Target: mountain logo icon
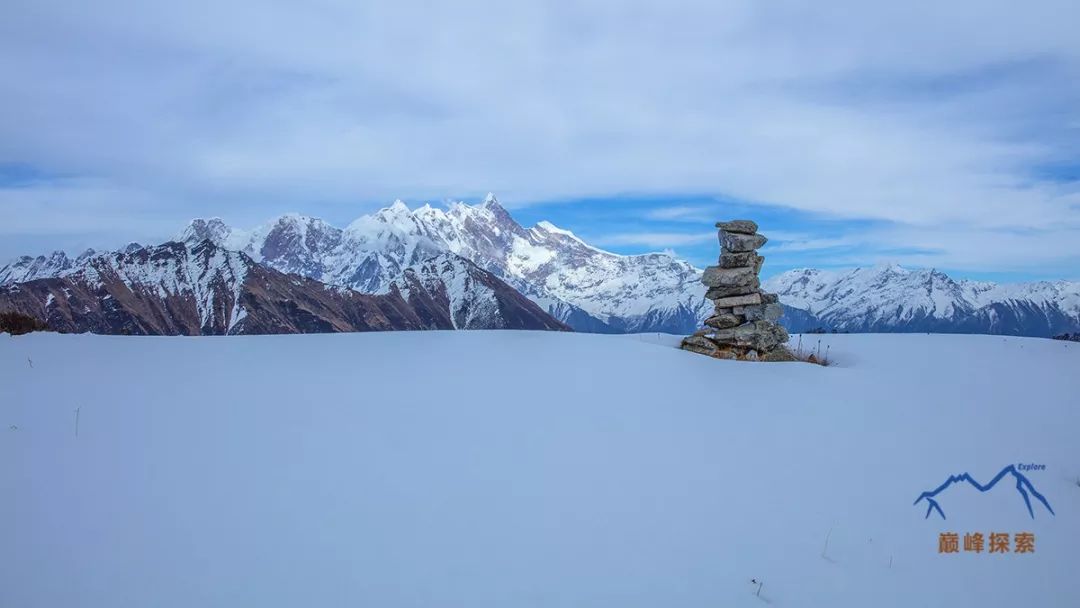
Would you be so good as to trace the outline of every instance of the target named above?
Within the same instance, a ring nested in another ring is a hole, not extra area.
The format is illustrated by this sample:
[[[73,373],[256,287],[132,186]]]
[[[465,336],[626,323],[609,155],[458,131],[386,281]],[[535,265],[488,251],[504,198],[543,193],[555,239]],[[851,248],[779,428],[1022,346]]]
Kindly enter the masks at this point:
[[[1011,476],[1016,482],[1015,487],[1022,498],[1032,519],[1035,517],[1031,498],[1034,497],[1052,515],[1056,515],[1046,498],[1036,490],[1030,480],[1013,465],[1009,465],[1004,468],[986,484],[982,484],[973,478],[966,472],[959,475],[953,475],[949,477],[939,486],[933,490],[922,492],[913,504],[916,505],[925,500],[927,504],[927,511],[924,519],[929,517],[935,510],[943,519],[947,519],[938,501],[938,495],[953,485],[964,481],[981,492],[986,492],[990,490],[1007,476]]]

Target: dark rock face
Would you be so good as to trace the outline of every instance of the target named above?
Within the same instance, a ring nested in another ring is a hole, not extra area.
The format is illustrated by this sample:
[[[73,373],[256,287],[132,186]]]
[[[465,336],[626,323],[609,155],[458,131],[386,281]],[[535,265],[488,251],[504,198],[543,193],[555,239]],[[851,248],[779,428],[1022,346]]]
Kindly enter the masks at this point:
[[[431,308],[430,299],[439,311],[445,311],[454,329],[540,329],[562,331],[570,330],[568,326],[556,320],[537,305],[489,272],[462,257],[447,253],[430,259],[405,271],[402,278],[395,282],[393,288],[403,294],[408,302],[426,309]],[[462,286],[458,291],[447,286]]]
[[[313,333],[393,330],[457,329],[444,283],[410,282],[407,297],[396,284],[387,294],[362,294],[293,274],[287,274],[252,261],[245,253],[227,251],[206,240],[192,248],[175,241],[156,247],[98,256],[71,274],[0,287],[0,310],[16,311],[44,321],[50,329],[63,332],[147,335],[201,335]],[[472,316],[466,328],[568,329],[496,278],[475,268],[477,279],[487,291],[461,290],[468,297],[489,302],[496,314]]]
[[[748,219],[717,223],[722,250],[719,265],[706,268],[700,280],[709,288],[705,296],[714,302],[715,314],[704,321],[706,328],[683,340],[682,349],[719,358],[755,361],[788,361],[796,359],[785,347],[789,337],[787,331],[776,322],[784,312],[775,294],[762,293],[758,276],[764,260],[755,250],[766,242],[767,238],[756,233],[757,225]]]

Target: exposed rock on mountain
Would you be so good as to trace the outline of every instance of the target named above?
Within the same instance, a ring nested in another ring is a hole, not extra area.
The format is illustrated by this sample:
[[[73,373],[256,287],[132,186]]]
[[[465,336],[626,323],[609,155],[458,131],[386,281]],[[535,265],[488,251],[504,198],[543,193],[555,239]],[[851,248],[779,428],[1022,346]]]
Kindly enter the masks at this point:
[[[557,321],[538,306],[489,272],[483,270],[468,260],[451,253],[444,253],[406,269],[401,277],[391,284],[391,291],[397,290],[410,305],[422,310],[434,307],[441,311],[447,311],[451,325],[456,329],[533,329],[568,330],[569,326]]]
[[[471,275],[464,260],[459,260],[464,276],[452,297],[437,285],[429,290],[422,280],[406,281],[409,295],[403,295],[396,284],[380,295],[360,294],[346,288],[327,286],[313,279],[284,273],[254,262],[246,253],[229,251],[206,240],[194,245],[172,242],[156,247],[93,256],[55,277],[0,287],[0,310],[12,310],[44,320],[51,329],[68,332],[187,335],[298,333],[431,329],[454,329],[460,317],[468,328],[564,329],[558,322],[538,310],[507,286],[477,268]],[[489,302],[489,308],[461,306],[451,309],[453,301]]]

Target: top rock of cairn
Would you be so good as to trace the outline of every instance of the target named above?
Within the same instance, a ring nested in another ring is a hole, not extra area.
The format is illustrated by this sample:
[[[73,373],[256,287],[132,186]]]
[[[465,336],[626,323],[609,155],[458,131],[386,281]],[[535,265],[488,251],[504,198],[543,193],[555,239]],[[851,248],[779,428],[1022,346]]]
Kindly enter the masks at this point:
[[[725,232],[754,235],[757,232],[758,226],[753,220],[732,220],[725,222],[716,222],[715,227]]]
[[[708,287],[706,295],[715,304],[715,314],[704,321],[706,328],[683,340],[681,348],[719,358],[749,360],[788,361],[796,359],[786,347],[788,335],[785,329],[776,322],[784,312],[776,295],[764,292],[760,288],[759,273],[765,259],[755,251],[767,243],[767,238],[757,233],[758,224],[749,220],[734,220],[718,223],[721,254],[717,265],[706,268],[700,281]]]

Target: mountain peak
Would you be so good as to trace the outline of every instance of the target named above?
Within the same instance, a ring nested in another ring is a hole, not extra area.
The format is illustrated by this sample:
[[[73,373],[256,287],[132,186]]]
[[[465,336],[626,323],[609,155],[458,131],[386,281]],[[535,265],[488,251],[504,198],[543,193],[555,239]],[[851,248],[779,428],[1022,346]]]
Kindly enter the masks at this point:
[[[231,228],[219,217],[213,217],[211,218],[196,218],[191,220],[188,225],[173,239],[180,242],[199,242],[207,239],[219,243],[225,240],[231,232]]]
[[[505,228],[515,229],[520,229],[520,227],[505,208],[500,204],[494,194],[489,192],[480,207],[497,219],[495,220]]]
[[[902,267],[899,263],[891,261],[881,261],[873,266],[873,271],[880,273],[905,274],[909,274],[911,271]]]
[[[304,223],[309,221],[314,218],[295,212],[288,212],[283,214],[277,219],[277,223]]]
[[[400,199],[395,199],[389,206],[381,208],[373,214],[359,217],[350,226],[349,228],[367,225],[372,222],[386,224],[397,225],[411,217],[412,212],[406,203]]]

